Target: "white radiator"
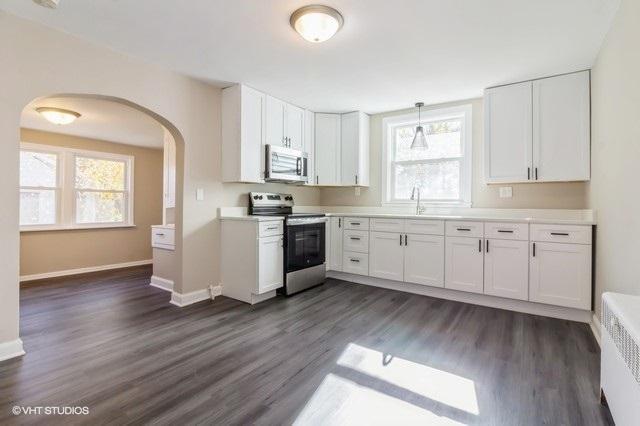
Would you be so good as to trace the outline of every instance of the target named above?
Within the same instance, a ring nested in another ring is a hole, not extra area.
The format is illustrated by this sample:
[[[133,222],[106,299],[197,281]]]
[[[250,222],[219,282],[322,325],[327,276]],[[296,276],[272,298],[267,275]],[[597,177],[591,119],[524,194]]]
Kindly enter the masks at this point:
[[[602,297],[601,334],[602,347],[601,360],[601,387],[610,409],[616,425],[621,426],[632,425],[636,426],[640,424],[640,297],[611,293],[604,293]]]

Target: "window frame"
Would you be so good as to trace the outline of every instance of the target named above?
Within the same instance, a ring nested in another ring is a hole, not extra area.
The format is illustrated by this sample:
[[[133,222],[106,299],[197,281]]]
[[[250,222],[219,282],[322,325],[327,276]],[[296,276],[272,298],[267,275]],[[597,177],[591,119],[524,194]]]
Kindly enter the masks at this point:
[[[56,159],[56,170],[55,187],[33,186],[21,185],[19,181],[19,194],[23,189],[30,190],[53,190],[55,194],[55,220],[53,224],[42,224],[20,225],[21,229],[31,229],[45,227],[55,227],[60,222],[62,215],[62,179],[63,173],[62,162],[62,154],[54,147],[50,147],[45,145],[25,144],[21,144],[20,151],[40,153],[44,154],[55,155]]]
[[[41,152],[56,154],[58,158],[58,186],[56,212],[56,223],[51,225],[20,225],[20,232],[63,230],[90,229],[135,227],[134,218],[134,206],[135,202],[134,189],[134,156],[106,152],[54,146],[25,142],[21,142],[20,151]],[[76,194],[78,190],[75,185],[76,174],[76,157],[117,161],[125,162],[125,191],[110,191],[86,190],[90,192],[123,192],[125,201],[124,220],[119,222],[77,223],[77,207]]]
[[[472,143],[472,104],[458,106],[423,110],[421,114],[423,123],[451,119],[461,119],[461,145],[462,157],[448,157],[433,159],[400,161],[404,164],[421,164],[436,163],[446,161],[460,161],[460,198],[456,200],[446,199],[422,199],[420,205],[434,207],[471,207],[472,167],[473,148]],[[395,129],[399,127],[419,125],[416,111],[411,113],[387,117],[382,120],[382,132],[383,136],[381,162],[381,205],[392,207],[405,207],[416,204],[416,200],[408,200],[394,199],[395,175],[393,168],[395,152]]]

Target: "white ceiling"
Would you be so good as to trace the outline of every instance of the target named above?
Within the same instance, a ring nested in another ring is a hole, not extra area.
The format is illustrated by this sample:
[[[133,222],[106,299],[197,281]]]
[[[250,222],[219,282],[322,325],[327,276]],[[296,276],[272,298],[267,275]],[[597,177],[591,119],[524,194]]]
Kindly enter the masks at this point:
[[[24,109],[21,119],[21,127],[90,138],[150,148],[163,148],[163,142],[164,130],[160,123],[145,113],[126,105],[111,101],[84,97],[52,97],[34,101]],[[71,124],[61,126],[50,123],[34,109],[44,106],[68,109],[79,113],[83,115]]]
[[[333,39],[321,44],[307,43],[290,28],[288,18],[294,10],[316,0],[135,0],[61,0],[58,10],[47,10],[27,0],[2,0],[2,9],[207,81],[227,85],[231,82],[242,82],[285,100],[316,111],[346,111],[359,109],[370,113],[405,108],[420,100],[429,104],[481,96],[484,87],[591,67],[620,0],[329,0],[321,2],[339,9],[345,20],[344,27]]]

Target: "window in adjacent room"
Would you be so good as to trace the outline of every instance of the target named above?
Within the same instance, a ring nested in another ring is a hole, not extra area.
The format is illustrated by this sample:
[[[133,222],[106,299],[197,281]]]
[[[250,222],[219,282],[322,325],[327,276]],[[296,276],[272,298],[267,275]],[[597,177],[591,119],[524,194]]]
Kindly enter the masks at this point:
[[[31,144],[22,144],[20,156],[20,179],[21,183],[20,224],[22,230],[57,229],[94,228],[133,225],[133,157],[115,154]]]
[[[471,105],[426,111],[422,121],[428,145],[427,150],[414,150],[410,149],[417,123],[417,113],[383,119],[383,204],[395,204],[399,205],[413,203],[410,199],[414,187],[419,187],[424,204],[466,206],[471,206],[471,152],[472,148],[471,135]]]

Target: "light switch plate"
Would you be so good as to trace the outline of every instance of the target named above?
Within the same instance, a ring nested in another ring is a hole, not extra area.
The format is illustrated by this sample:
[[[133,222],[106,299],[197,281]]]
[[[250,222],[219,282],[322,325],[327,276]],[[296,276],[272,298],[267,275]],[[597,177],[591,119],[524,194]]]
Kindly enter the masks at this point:
[[[512,187],[500,187],[499,190],[499,194],[500,198],[512,198],[513,194]]]
[[[204,189],[202,188],[197,188],[196,191],[196,200],[199,201],[203,201],[204,199]]]

